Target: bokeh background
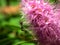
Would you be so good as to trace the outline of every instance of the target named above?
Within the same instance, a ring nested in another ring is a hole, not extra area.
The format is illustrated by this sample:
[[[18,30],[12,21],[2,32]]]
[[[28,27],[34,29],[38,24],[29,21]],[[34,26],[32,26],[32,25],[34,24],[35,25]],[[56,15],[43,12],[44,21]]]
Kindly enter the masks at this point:
[[[33,33],[31,29],[29,29],[29,24],[26,23],[26,20],[23,13],[19,10],[21,9],[20,6],[21,8],[20,4],[21,0],[0,0],[0,45],[37,45],[37,39],[36,39],[34,34]],[[52,3],[56,3],[59,1],[57,0],[48,0]]]

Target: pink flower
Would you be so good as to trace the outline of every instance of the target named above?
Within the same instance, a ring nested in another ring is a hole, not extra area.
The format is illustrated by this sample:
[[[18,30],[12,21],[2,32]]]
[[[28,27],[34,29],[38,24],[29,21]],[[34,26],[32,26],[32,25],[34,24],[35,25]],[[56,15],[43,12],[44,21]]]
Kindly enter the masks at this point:
[[[29,19],[31,24],[32,25],[37,37],[39,42],[40,42],[41,45],[60,45],[60,9],[53,9],[54,6],[51,5],[43,0],[22,0],[22,9],[24,13],[25,13],[28,18],[26,19]]]
[[[35,19],[37,16],[42,15],[42,16],[51,17],[50,15],[53,15],[53,9],[48,3],[44,3],[44,0],[22,0],[22,7],[23,5],[22,9],[27,16],[29,16],[30,20],[33,19]],[[38,15],[38,14],[39,14],[39,15]]]

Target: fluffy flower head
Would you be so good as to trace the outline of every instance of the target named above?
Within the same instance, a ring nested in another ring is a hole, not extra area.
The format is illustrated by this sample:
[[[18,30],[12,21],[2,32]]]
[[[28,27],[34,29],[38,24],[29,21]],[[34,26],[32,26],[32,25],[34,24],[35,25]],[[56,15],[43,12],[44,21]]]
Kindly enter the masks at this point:
[[[50,4],[49,6],[49,4],[44,2],[44,0],[22,0],[22,9],[27,16],[28,16],[30,20],[32,20],[38,17],[39,19],[37,19],[38,23],[41,23],[41,20],[40,19],[43,19],[45,23],[46,22],[47,23],[52,20],[51,16],[53,15],[53,8],[52,8]],[[41,17],[42,18],[40,18],[40,17]],[[48,21],[47,22],[47,20],[48,20]]]
[[[48,3],[44,1],[46,0],[22,0],[22,9],[23,11],[26,15],[30,21],[30,22],[33,26],[34,29],[36,33],[36,35],[38,39],[38,40],[41,44],[42,45],[60,45],[60,9],[53,9],[53,7]]]

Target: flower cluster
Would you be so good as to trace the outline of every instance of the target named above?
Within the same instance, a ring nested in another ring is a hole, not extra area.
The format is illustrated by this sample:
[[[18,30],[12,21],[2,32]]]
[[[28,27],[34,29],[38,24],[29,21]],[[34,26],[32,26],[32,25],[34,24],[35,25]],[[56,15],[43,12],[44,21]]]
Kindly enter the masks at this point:
[[[22,5],[23,6],[22,9],[26,15],[29,17],[30,20],[32,20],[38,17],[40,18],[41,16],[44,17],[44,19],[47,22],[47,19],[48,21],[52,20],[51,16],[53,16],[53,8],[48,3],[44,3],[44,0],[22,0]],[[51,18],[50,20],[48,20],[49,18]],[[36,19],[40,21],[40,19]],[[43,18],[41,18],[42,20]],[[40,17],[39,16],[40,16]],[[39,23],[39,22],[38,23]]]
[[[51,6],[49,3],[45,2],[44,0],[22,0],[22,9],[28,18],[29,18],[30,22],[32,24],[33,28],[36,33],[36,36],[37,36],[38,40],[41,43],[41,45],[60,45],[60,35],[59,34],[60,34],[60,26],[59,25],[60,25],[60,19],[59,19],[60,18],[59,15],[60,15],[60,10],[57,9],[57,10],[55,10],[53,9],[53,6]],[[58,10],[58,11],[57,11]]]

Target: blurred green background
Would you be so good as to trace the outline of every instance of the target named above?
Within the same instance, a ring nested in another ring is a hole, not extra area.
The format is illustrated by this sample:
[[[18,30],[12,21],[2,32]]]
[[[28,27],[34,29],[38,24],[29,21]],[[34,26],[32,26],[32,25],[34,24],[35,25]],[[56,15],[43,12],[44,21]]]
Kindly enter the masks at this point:
[[[37,43],[35,39],[35,37],[31,30],[29,30],[29,24],[27,24],[25,19],[24,14],[23,15],[21,11],[16,12],[18,13],[10,14],[2,12],[0,12],[0,45],[37,45]],[[0,0],[0,11],[2,7],[3,8],[9,6],[15,6],[19,5],[21,0]],[[55,0],[51,0],[49,1],[55,3],[57,1]]]
[[[35,45],[35,43],[33,39],[34,38],[32,34],[32,31],[28,29],[29,25],[24,22],[26,22],[24,16],[22,15],[25,15],[20,12],[22,11],[18,11],[18,13],[13,14],[3,13],[5,12],[0,12],[0,45]],[[19,5],[19,4],[21,0],[0,0],[0,9],[6,7],[11,6],[15,6]]]

